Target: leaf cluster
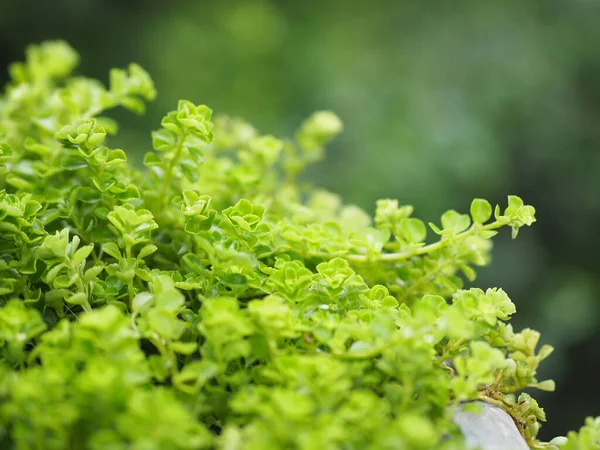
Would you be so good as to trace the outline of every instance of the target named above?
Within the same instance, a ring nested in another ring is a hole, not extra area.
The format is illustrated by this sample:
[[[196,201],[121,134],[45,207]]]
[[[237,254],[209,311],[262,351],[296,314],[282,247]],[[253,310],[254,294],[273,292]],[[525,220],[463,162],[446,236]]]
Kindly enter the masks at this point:
[[[393,200],[379,200],[374,217],[329,192],[297,182],[304,167],[322,158],[325,146],[343,127],[332,112],[317,112],[302,124],[293,140],[263,135],[243,120],[224,116],[213,118],[210,108],[183,100],[162,121],[140,171],[127,161],[127,153],[108,144],[118,125],[104,111],[120,106],[139,114],[156,94],[149,75],[136,65],[111,72],[108,88],[97,81],[70,75],[79,57],[63,42],[51,42],[29,48],[26,61],[11,66],[12,79],[0,100],[0,445],[7,449],[189,449],[216,448],[225,450],[292,449],[462,449],[463,439],[451,416],[460,402],[482,399],[505,408],[533,448],[556,448],[535,439],[545,412],[524,389],[554,390],[554,382],[537,380],[538,366],[552,351],[532,329],[515,332],[508,321],[516,308],[503,290],[466,288],[476,277],[475,267],[489,263],[492,237],[504,226],[516,233],[536,220],[534,208],[513,195],[504,209],[477,198],[466,215],[450,209],[430,228],[413,215],[413,208]],[[569,434],[567,448],[595,449],[589,425],[579,436]]]

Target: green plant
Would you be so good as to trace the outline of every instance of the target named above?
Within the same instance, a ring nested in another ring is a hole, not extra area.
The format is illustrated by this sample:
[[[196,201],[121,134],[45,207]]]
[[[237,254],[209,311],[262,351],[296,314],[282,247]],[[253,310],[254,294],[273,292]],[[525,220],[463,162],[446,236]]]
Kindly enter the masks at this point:
[[[502,226],[511,228],[513,235],[535,221],[535,209],[510,195],[507,208],[494,208],[482,198],[473,201],[469,215],[448,210],[439,225],[429,224],[437,238],[427,245],[427,227],[412,215],[413,209],[391,200],[379,200],[374,220],[360,208],[343,204],[337,196],[298,182],[298,175],[310,163],[321,159],[325,145],[343,128],[333,113],[318,112],[302,124],[294,141],[262,135],[244,121],[223,116],[212,120],[210,108],[182,101],[151,136],[155,151],[145,155],[146,172],[129,165],[125,152],[108,147],[107,137],[117,132],[117,124],[101,113],[119,105],[139,114],[156,95],[150,77],[137,65],[111,72],[108,89],[97,81],[69,75],[79,59],[73,50],[60,41],[29,48],[26,62],[11,66],[12,80],[0,101],[0,435],[1,448],[11,449],[315,449],[461,449],[464,441],[451,416],[458,403],[482,398],[509,412],[531,447],[597,448],[596,422],[589,422],[582,432],[544,444],[535,439],[545,413],[523,388],[554,389],[553,381],[537,381],[538,364],[553,351],[547,344],[537,350],[539,333],[528,329],[516,334],[508,322],[516,307],[502,290],[462,289],[476,277],[473,267],[489,262],[490,240]]]

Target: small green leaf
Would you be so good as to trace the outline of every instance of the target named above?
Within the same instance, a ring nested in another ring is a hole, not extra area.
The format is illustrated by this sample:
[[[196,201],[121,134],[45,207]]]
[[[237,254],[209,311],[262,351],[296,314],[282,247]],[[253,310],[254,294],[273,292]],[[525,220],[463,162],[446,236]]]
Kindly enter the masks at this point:
[[[94,244],[89,244],[89,245],[79,248],[75,253],[72,259],[74,265],[77,266],[79,265],[86,260],[86,258],[90,255],[94,248]]]
[[[87,296],[85,293],[77,293],[65,298],[66,302],[73,305],[86,306],[88,305],[88,301]]]
[[[158,247],[156,245],[152,244],[148,244],[144,246],[143,246],[139,252],[138,254],[138,258],[142,259],[152,254],[157,251]]]
[[[489,220],[492,214],[492,206],[487,200],[483,199],[474,199],[471,204],[470,210],[471,216],[474,222],[479,223],[484,223]]]
[[[176,352],[180,354],[186,355],[190,355],[196,351],[197,347],[197,343],[193,342],[172,342],[170,345],[172,349]]]
[[[133,311],[138,313],[149,306],[154,296],[149,292],[142,292],[137,294],[134,298],[132,302],[132,307]]]
[[[414,218],[405,218],[401,223],[401,227],[403,235],[409,243],[418,243],[424,241],[426,237],[426,229],[425,225],[421,220]]]
[[[118,260],[121,260],[122,258],[121,252],[118,246],[115,242],[108,242],[102,246],[102,251],[107,254]]]
[[[441,235],[443,234],[442,230],[436,225],[432,222],[429,222],[428,224],[429,226],[436,234]]]
[[[534,387],[540,390],[544,391],[551,392],[555,391],[555,384],[554,380],[549,379],[535,384],[531,387]]]
[[[122,163],[127,161],[127,159],[126,155],[124,151],[120,149],[116,149],[114,150],[110,150],[106,159],[106,163],[107,165],[111,164],[115,164]]]
[[[57,289],[62,289],[71,287],[75,282],[77,277],[76,275],[59,275],[54,279],[53,283],[53,287]]]
[[[441,219],[442,223],[442,226],[445,231],[451,231],[455,233],[459,233],[466,230],[470,225],[471,221],[468,215],[459,213],[454,210],[449,210],[443,214]]]
[[[544,344],[540,349],[538,354],[541,360],[543,360],[547,358],[554,350],[554,348],[550,345]]]
[[[190,269],[199,275],[203,275],[206,274],[206,264],[196,255],[192,253],[189,253],[183,256],[182,260],[185,264]]]
[[[234,274],[229,274],[221,278],[221,282],[225,285],[231,287],[239,287],[247,285],[247,279],[244,275],[237,273],[232,273]]]
[[[97,265],[93,266],[86,270],[82,278],[84,283],[89,283],[95,280],[100,274],[104,269],[104,265],[100,264],[101,265]]]
[[[83,168],[88,167],[88,162],[80,156],[73,154],[64,156],[61,160],[61,167],[68,170],[75,170]]]
[[[82,202],[91,204],[96,203],[102,199],[101,193],[96,189],[88,187],[82,186],[77,189],[76,194],[77,199]]]

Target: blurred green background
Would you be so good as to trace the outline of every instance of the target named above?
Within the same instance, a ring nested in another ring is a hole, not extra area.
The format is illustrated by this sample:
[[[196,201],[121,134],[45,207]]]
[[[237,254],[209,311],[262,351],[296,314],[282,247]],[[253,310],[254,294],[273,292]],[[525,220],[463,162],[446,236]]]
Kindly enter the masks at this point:
[[[589,0],[559,0],[483,2],[475,0],[369,0],[226,0],[202,1],[0,0],[0,58],[4,69],[10,61],[22,59],[25,45],[48,39],[66,39],[83,55],[80,73],[106,80],[109,68],[137,61],[153,75],[160,95],[143,118],[114,113],[124,123],[118,144],[141,154],[150,148],[149,130],[157,127],[161,118],[181,98],[210,105],[215,111],[244,117],[265,132],[288,137],[305,116],[318,109],[333,109],[345,122],[345,132],[333,145],[326,160],[312,169],[310,178],[321,185],[344,195],[346,200],[373,211],[376,198],[398,198],[403,204],[413,204],[419,217],[434,221],[448,208],[466,211],[473,196],[504,203],[506,194],[518,194],[538,209],[538,222],[512,242],[507,235],[497,239],[492,266],[481,271],[477,286],[503,286],[517,305],[516,328],[530,326],[543,332],[543,341],[556,346],[556,353],[544,364],[541,378],[554,377],[558,392],[539,396],[550,420],[542,436],[555,436],[580,425],[586,415],[600,415],[600,231],[600,2]]]

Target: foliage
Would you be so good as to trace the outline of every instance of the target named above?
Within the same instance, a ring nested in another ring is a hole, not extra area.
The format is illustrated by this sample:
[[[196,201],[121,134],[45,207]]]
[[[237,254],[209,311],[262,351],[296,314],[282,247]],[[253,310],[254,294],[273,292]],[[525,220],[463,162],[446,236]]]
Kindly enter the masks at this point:
[[[576,450],[590,448],[597,448],[600,442],[600,418],[592,418],[590,417],[586,419],[585,424],[578,433],[574,432],[569,432],[567,438],[562,437],[560,438],[555,438],[555,442],[556,442],[562,445],[564,450]]]
[[[502,289],[465,288],[476,276],[474,268],[489,262],[490,239],[504,226],[514,235],[535,221],[535,208],[510,195],[506,209],[475,199],[469,214],[447,211],[438,224],[428,224],[436,237],[428,244],[426,224],[412,216],[413,208],[390,200],[379,200],[374,218],[328,192],[298,182],[298,176],[307,165],[322,158],[325,145],[343,129],[340,120],[330,112],[318,112],[302,124],[294,141],[260,134],[243,120],[223,116],[213,119],[210,108],[182,100],[152,135],[153,150],[144,157],[146,172],[130,166],[124,150],[109,148],[108,137],[117,133],[117,124],[102,113],[118,105],[139,114],[156,93],[149,75],[137,65],[111,72],[109,86],[70,74],[79,57],[63,42],[51,42],[30,48],[26,62],[11,66],[12,79],[0,101],[0,444],[6,449],[187,449],[210,448],[229,449],[460,449],[464,445],[451,415],[458,403],[482,398],[506,409],[533,448],[556,448],[535,439],[546,414],[523,388],[554,389],[553,381],[537,379],[538,366],[553,350],[545,344],[538,349],[539,333],[529,329],[516,333],[508,322],[516,307]],[[568,443],[583,449],[597,448],[585,428],[580,437],[569,435]]]

